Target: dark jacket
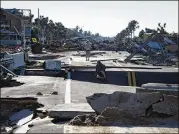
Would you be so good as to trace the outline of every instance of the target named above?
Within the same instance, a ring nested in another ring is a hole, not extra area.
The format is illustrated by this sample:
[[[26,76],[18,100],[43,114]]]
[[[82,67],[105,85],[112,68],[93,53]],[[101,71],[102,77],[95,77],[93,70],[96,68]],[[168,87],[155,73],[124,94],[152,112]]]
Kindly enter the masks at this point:
[[[105,73],[106,66],[99,61],[98,60],[96,67],[96,72],[99,73],[102,71],[104,71]]]

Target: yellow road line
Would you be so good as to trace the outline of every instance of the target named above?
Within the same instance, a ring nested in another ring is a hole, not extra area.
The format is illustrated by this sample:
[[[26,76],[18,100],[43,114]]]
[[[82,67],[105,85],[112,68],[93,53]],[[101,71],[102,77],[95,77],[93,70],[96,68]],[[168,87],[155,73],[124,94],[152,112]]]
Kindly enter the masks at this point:
[[[123,68],[124,71],[127,71],[128,83],[129,86],[133,86],[132,83],[132,79],[134,75],[134,80],[133,81],[135,86],[136,86],[135,81],[134,83],[135,77],[135,73],[131,78],[131,74],[132,70],[130,69],[125,69]],[[119,63],[113,63],[117,66],[123,66]]]
[[[132,76],[133,86],[136,86],[136,79],[135,72],[131,72],[132,74]]]
[[[128,85],[131,86],[132,86],[132,84],[131,73],[129,72],[127,72],[128,80]]]

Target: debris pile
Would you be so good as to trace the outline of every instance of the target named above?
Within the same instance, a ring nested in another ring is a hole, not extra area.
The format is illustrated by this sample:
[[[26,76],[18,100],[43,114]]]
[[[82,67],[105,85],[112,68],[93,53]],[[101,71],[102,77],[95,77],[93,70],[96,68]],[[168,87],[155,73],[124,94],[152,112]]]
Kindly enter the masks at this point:
[[[177,55],[178,49],[178,45],[172,41],[168,38],[164,36],[156,34],[157,35],[154,35],[143,43],[141,42],[134,42],[134,41],[125,49],[127,50],[132,54],[125,59],[126,62],[131,62],[137,64],[147,64],[165,66],[172,66],[172,65],[176,66],[178,61],[178,53]],[[138,54],[142,56],[146,56],[147,57],[143,57],[142,63],[140,58],[138,61],[138,59],[132,60],[132,58],[137,54]]]
[[[10,46],[12,47],[8,46],[4,46],[0,45],[0,52],[4,52],[13,53],[22,52],[23,50],[21,46],[14,46],[16,47]]]
[[[8,122],[8,118],[15,113],[20,111],[24,109],[28,109],[32,111],[36,110],[38,108],[43,106],[43,105],[38,103],[36,98],[26,97],[22,98],[1,98],[1,102],[2,102],[1,106],[2,110],[1,108],[1,114],[0,123],[1,125],[5,123],[8,123],[5,125],[9,125],[13,123],[10,122],[10,119]]]
[[[12,74],[10,70],[10,73],[7,72],[3,70],[5,68],[1,68],[1,67],[5,67],[1,65],[0,67],[0,88],[5,87],[10,87],[19,86],[23,84],[25,84],[12,79],[14,77],[13,72]]]
[[[84,50],[85,44],[85,42],[90,42],[88,43],[92,44],[92,48],[90,49],[95,50],[114,50],[116,46],[114,42],[114,38],[100,37],[85,36],[83,37],[75,37],[63,40],[59,42],[58,40],[57,42],[53,41],[49,46],[48,49],[54,52],[60,51],[71,50]]]
[[[98,93],[91,96],[86,97],[87,101],[90,105],[95,111],[97,115],[93,115],[89,120],[90,115],[81,115],[77,116],[68,123],[71,125],[149,125],[158,123],[162,123],[161,122],[165,124],[168,120],[176,120],[177,122],[178,116],[178,98],[177,96],[169,95],[164,95],[158,92],[146,93],[137,93],[119,92],[117,91],[111,94]]]
[[[73,118],[68,124],[71,125],[75,125],[88,126],[92,126],[96,125],[96,120],[97,116],[96,115],[88,114],[86,115],[79,115]]]

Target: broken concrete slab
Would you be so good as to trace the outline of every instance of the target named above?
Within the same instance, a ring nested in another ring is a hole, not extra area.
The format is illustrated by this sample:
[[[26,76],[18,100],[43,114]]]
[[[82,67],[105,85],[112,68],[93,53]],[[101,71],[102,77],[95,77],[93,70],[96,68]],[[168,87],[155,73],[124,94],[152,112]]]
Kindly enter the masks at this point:
[[[155,112],[167,114],[173,116],[178,117],[178,98],[177,96],[167,95],[163,95],[164,97],[164,101],[163,101],[159,103],[153,104],[153,111]]]
[[[144,84],[140,87],[144,88],[151,89],[163,89],[174,90],[178,91],[178,84],[173,84],[159,83],[145,83],[147,84]]]
[[[161,94],[157,92],[155,93],[139,93],[135,94],[133,93],[121,92],[117,91],[111,94],[101,94],[101,93],[86,97],[87,102],[88,102],[93,109],[94,109],[97,114],[99,114],[107,107],[116,107],[123,110],[132,116],[137,117],[145,116],[146,114],[146,109],[152,105],[153,104],[161,100],[162,96]]]
[[[178,96],[179,91],[178,88],[178,84],[174,84],[158,83],[145,83],[147,84],[143,84],[140,88],[136,88],[136,92],[138,93],[151,92],[159,92],[163,94],[172,95]]]
[[[86,115],[80,115],[75,117],[68,123],[71,125],[80,125],[82,126],[87,125],[94,126],[103,125],[107,126],[111,125],[115,126],[128,125],[141,125],[158,125],[162,123],[163,124],[167,124],[168,121],[176,120],[176,119],[178,112],[178,103],[177,98],[179,97],[173,96],[163,95],[158,92],[152,93],[136,93],[118,92],[118,91],[111,94],[106,94],[102,93],[91,95],[93,96],[86,97],[87,101],[95,111],[95,112],[99,114],[98,116],[94,116],[95,119],[86,121]],[[173,102],[174,104],[169,108],[165,106],[168,105]],[[161,106],[159,105],[162,104]]]
[[[106,94],[102,93],[91,95],[93,96],[86,97],[87,101],[95,111],[96,113],[100,114],[96,119],[96,123],[99,125],[139,125],[160,124],[160,123],[167,124],[167,122],[171,120],[176,121],[178,118],[178,98],[177,96],[167,95],[162,95],[162,94],[158,92],[146,93],[135,93],[119,92],[115,92],[111,94]]]
[[[80,103],[78,104],[71,103],[67,104],[60,104],[55,106],[51,109],[48,109],[48,116],[52,118],[56,118],[71,119],[78,115],[88,114],[92,114],[95,113],[93,109],[92,109],[88,103]]]
[[[136,93],[140,93],[153,92],[159,92],[163,94],[170,95],[178,96],[179,92],[179,90],[177,89],[156,89],[152,88],[154,89],[150,88],[152,89],[146,88],[137,87],[136,89]]]
[[[124,112],[124,110],[114,107],[109,107],[105,108],[101,113],[100,116],[106,117],[108,120],[118,120],[122,118],[123,117],[124,118],[125,117],[129,118],[130,117],[131,118],[129,114],[128,116],[128,114]]]

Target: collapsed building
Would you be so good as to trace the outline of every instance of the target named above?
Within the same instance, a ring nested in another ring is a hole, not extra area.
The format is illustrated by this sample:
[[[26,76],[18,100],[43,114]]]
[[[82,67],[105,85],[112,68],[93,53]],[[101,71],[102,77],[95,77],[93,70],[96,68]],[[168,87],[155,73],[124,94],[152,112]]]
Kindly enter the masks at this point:
[[[31,10],[27,9],[5,9],[1,8],[0,11],[1,19],[0,23],[1,27],[0,35],[1,33],[0,42],[0,65],[1,77],[1,81],[2,83],[6,81],[8,81],[12,79],[13,78],[11,77],[16,75],[11,71],[13,71],[18,68],[26,66],[25,65],[26,57],[27,55],[23,52],[27,51],[24,49],[26,49],[24,44],[28,42],[29,39],[30,41],[31,35],[31,21],[32,17],[31,14]]]
[[[85,41],[89,41],[92,45],[92,50],[109,50],[115,48],[114,40],[113,38],[97,37],[88,36],[84,37],[76,37],[68,39],[64,41],[64,45],[62,46],[66,47],[69,46],[73,47],[77,47],[80,49],[78,50],[83,50],[84,44],[83,42]]]
[[[153,35],[144,42],[135,42],[133,41],[129,46],[129,48],[128,48],[131,54],[129,57],[127,57],[125,61],[128,62],[131,60],[133,63],[140,64],[138,61],[138,63],[134,60],[131,59],[135,56],[136,55],[142,55],[146,56],[145,59],[142,60],[145,61],[145,64],[160,65],[177,65],[178,59],[177,52],[178,54],[178,45],[167,37],[163,35],[159,34],[154,34],[156,35]]]

